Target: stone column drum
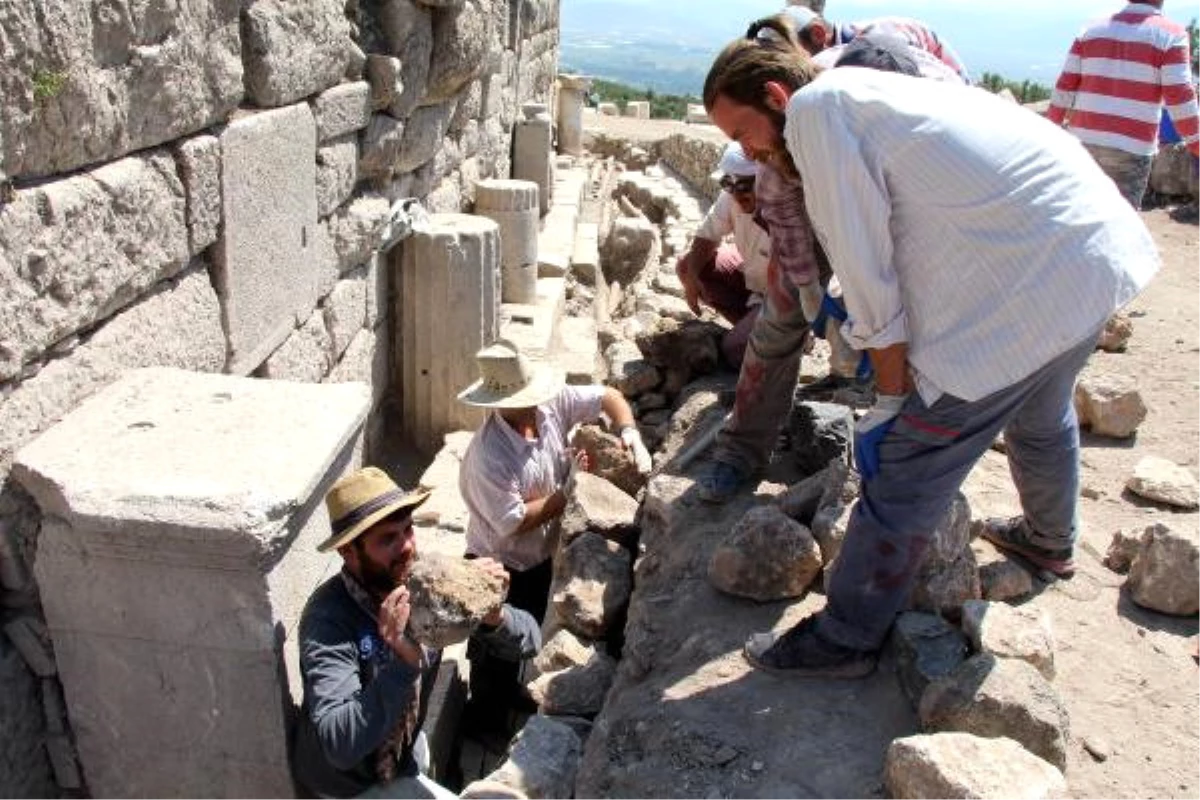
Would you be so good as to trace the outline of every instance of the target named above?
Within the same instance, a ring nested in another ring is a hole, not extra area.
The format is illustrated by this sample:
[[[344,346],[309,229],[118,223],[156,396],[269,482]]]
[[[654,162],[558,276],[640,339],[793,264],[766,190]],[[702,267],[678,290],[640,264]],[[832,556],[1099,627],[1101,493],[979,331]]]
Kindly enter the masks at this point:
[[[498,334],[500,244],[499,227],[489,218],[463,214],[434,214],[404,242],[396,303],[396,370],[401,388],[403,428],[407,436],[421,451],[431,455],[441,447],[443,434],[456,430],[477,428],[484,418],[480,411],[457,402],[456,395],[479,377],[475,357],[479,349],[493,342]]]
[[[493,220],[498,224],[501,248],[501,302],[531,304],[536,301],[538,269],[538,188],[535,182],[518,180],[489,179],[476,183],[475,213]]]
[[[538,188],[539,215],[544,216],[550,208],[554,178],[554,162],[552,157],[553,141],[551,118],[545,103],[530,103],[522,105],[523,118],[518,120],[514,132],[514,154],[512,166],[512,178],[519,180],[533,181]]]
[[[295,797],[288,762],[286,731],[301,694],[295,638],[300,612],[317,584],[340,567],[340,559],[314,549],[330,532],[322,496],[347,467],[356,465],[370,395],[365,384],[301,384],[157,368],[132,371],[90,399],[16,454],[12,475],[36,500],[43,515],[34,570],[86,782],[94,797]]]
[[[582,135],[582,116],[585,94],[592,86],[591,79],[584,76],[561,74],[559,78],[558,107],[558,153],[576,156],[583,154]]]

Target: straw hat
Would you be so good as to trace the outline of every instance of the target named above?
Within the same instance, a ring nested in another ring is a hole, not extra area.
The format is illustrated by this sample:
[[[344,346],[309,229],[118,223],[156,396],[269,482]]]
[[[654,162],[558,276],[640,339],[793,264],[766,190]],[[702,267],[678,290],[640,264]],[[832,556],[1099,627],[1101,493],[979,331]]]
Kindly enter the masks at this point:
[[[401,490],[386,473],[375,467],[366,467],[337,480],[326,496],[325,501],[331,522],[332,535],[318,546],[318,551],[323,552],[342,547],[386,517],[403,510],[413,511],[428,499],[432,490],[424,487],[408,492]]]
[[[501,340],[477,352],[476,359],[481,378],[457,396],[459,401],[472,406],[490,408],[522,408],[536,406],[556,396],[565,385],[565,372],[545,364],[535,364],[522,355],[512,343]]]

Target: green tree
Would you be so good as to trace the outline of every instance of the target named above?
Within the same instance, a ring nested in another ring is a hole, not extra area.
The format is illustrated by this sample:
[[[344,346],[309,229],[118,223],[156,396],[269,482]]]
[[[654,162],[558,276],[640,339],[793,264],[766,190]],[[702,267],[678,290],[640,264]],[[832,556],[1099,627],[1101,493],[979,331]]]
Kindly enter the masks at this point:
[[[978,82],[979,86],[993,93],[998,93],[1007,88],[1021,104],[1037,102],[1049,98],[1051,94],[1050,88],[1027,79],[1020,82],[1009,80],[997,74],[984,72]]]

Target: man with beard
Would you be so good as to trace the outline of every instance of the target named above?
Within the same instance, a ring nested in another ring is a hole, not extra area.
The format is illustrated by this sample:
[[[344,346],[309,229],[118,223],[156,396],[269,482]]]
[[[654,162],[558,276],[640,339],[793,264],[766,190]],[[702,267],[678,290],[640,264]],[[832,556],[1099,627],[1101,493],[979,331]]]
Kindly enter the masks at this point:
[[[411,514],[431,495],[428,490],[404,492],[381,470],[368,466],[339,480],[325,497],[333,534],[317,548],[324,553],[335,548],[343,560],[342,571],[319,586],[305,606],[299,625],[300,661],[305,695],[293,747],[293,767],[298,783],[318,797],[455,797],[424,775],[428,754],[421,728],[440,658],[405,633],[410,611],[407,579],[417,553]],[[512,658],[531,658],[540,647],[540,632],[535,621],[525,613],[501,604],[488,615],[472,637]],[[508,585],[504,567],[488,558],[473,562]]]
[[[881,644],[912,588],[934,526],[944,517],[967,474],[1003,430],[1023,515],[984,523],[983,537],[1039,568],[1065,578],[1072,576],[1079,480],[1079,431],[1073,405],[1074,383],[1110,314],[1139,294],[1160,267],[1155,245],[1141,220],[1075,138],[1042,118],[980,89],[866,69],[836,69],[823,73],[798,49],[747,37],[729,44],[715,60],[704,85],[704,103],[712,121],[748,152],[764,153],[801,180],[813,228],[841,282],[849,317],[841,329],[853,345],[868,352],[875,373],[877,402],[856,424],[853,450],[862,485],[836,564],[826,579],[827,606],[784,633],[754,634],[745,645],[745,657],[759,668],[806,676],[859,677],[873,671]]]

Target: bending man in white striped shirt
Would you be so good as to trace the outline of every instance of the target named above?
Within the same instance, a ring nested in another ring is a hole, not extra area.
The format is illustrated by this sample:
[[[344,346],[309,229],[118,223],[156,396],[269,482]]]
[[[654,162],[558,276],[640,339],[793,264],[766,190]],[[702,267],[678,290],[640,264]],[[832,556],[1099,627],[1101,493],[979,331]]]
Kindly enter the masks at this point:
[[[1046,117],[1075,133],[1133,206],[1140,209],[1157,147],[1159,124],[1164,104],[1180,136],[1194,157],[1200,155],[1200,121],[1191,73],[1187,29],[1161,15],[1162,0],[1126,4],[1120,12],[1086,27],[1073,42],[1054,90]]]
[[[1079,476],[1079,434],[1072,400],[1074,383],[1110,314],[1138,294],[1160,267],[1156,248],[1140,219],[1074,138],[1036,115],[979,89],[865,69],[820,71],[798,50],[740,38],[719,54],[706,80],[703,99],[712,120],[748,152],[795,170],[802,182],[812,223],[841,283],[849,315],[842,332],[853,345],[868,352],[876,373],[877,403],[856,425],[854,451],[863,486],[836,567],[827,581],[827,607],[784,634],[756,634],[746,643],[746,657],[759,667],[801,674],[852,677],[871,672],[884,637],[911,590],[934,526],[944,516],[966,475],[1002,430],[1024,515],[989,524],[985,537],[1064,578],[1072,575]]]

